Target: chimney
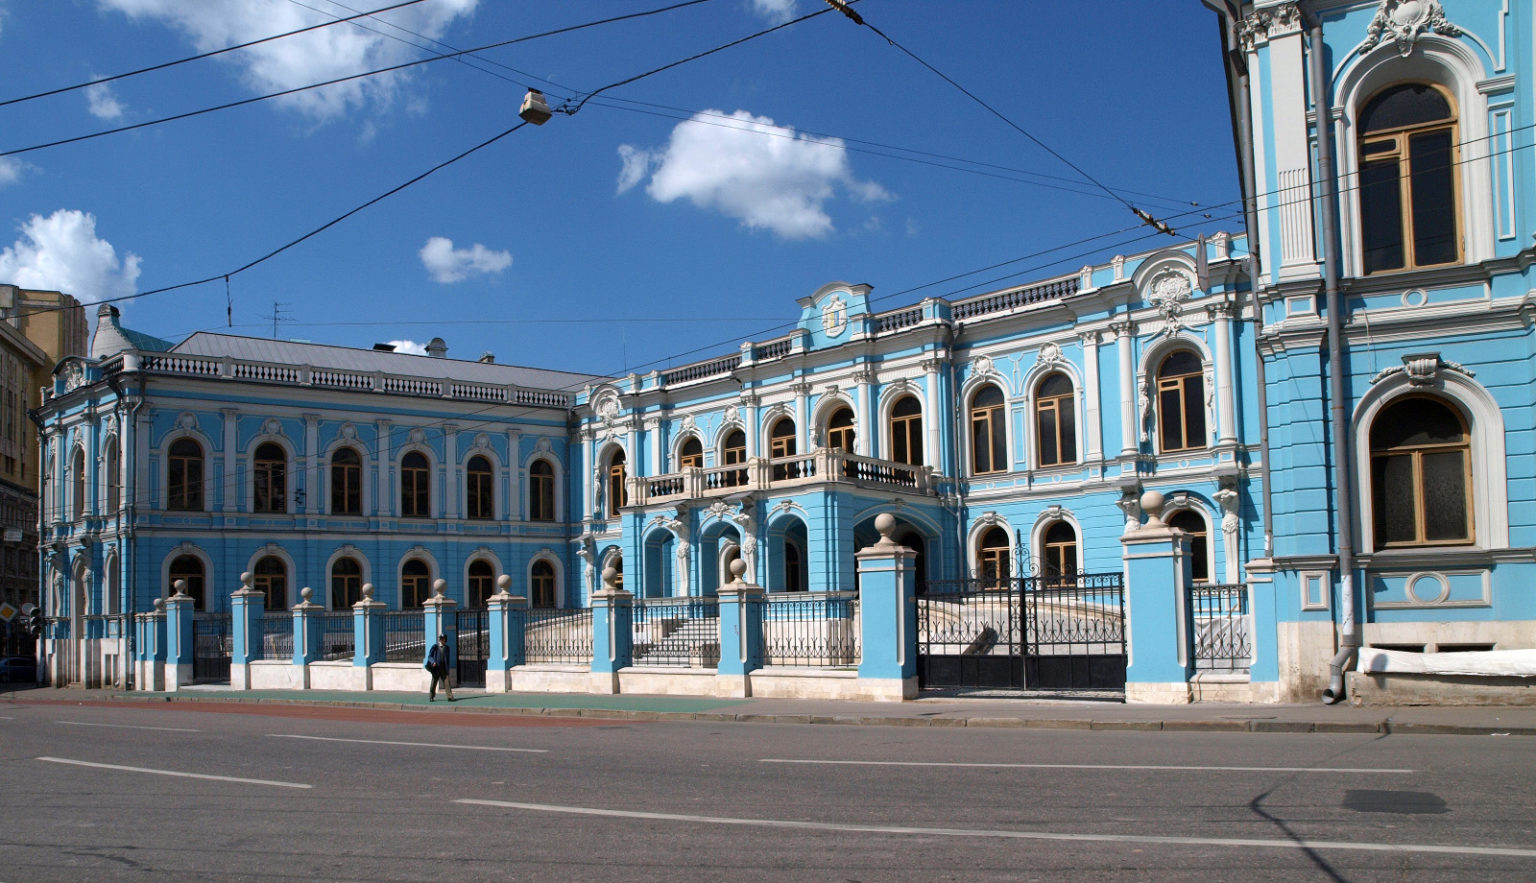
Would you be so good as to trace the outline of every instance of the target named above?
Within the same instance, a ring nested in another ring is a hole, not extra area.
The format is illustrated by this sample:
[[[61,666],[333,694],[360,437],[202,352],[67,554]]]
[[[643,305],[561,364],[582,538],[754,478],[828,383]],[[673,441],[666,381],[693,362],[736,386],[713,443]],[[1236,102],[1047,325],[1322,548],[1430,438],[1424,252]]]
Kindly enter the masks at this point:
[[[479,363],[484,364],[495,364],[495,358],[494,353],[487,351],[482,353],[482,354],[478,360]]]
[[[446,344],[441,337],[434,337],[426,346],[426,352],[429,357],[436,358],[445,358],[448,349]]]

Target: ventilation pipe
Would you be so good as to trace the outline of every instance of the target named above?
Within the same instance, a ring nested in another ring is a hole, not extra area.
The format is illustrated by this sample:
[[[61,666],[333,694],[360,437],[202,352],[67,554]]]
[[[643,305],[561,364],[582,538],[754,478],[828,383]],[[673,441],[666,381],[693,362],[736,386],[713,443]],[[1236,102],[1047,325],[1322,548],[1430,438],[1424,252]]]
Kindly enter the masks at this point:
[[[438,337],[434,337],[425,347],[426,355],[432,358],[445,358],[448,348],[442,338]]]
[[[1322,229],[1331,436],[1336,505],[1335,512],[1340,577],[1341,629],[1339,650],[1329,663],[1329,684],[1321,696],[1324,703],[1333,704],[1345,698],[1344,675],[1362,643],[1356,611],[1354,577],[1355,564],[1353,528],[1355,504],[1349,466],[1348,416],[1345,405],[1342,332],[1343,303],[1339,288],[1338,210],[1332,136],[1331,87],[1326,67],[1321,20],[1305,11],[1309,35],[1309,58],[1317,136],[1318,199]]]

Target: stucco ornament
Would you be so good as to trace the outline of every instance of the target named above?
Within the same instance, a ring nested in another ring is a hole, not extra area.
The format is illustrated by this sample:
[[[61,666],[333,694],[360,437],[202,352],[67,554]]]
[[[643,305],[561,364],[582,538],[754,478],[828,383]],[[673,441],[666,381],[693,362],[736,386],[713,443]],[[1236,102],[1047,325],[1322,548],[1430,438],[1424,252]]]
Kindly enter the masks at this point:
[[[830,337],[835,338],[840,336],[846,329],[848,324],[847,305],[840,295],[835,294],[825,302],[822,311],[822,323],[825,333]]]
[[[1047,343],[1041,347],[1038,356],[1038,362],[1043,367],[1054,367],[1065,363],[1065,358],[1059,345],[1055,343]]]
[[[1449,37],[1459,36],[1464,32],[1446,19],[1442,5],[1434,0],[1383,0],[1372,22],[1368,27],[1366,37],[1361,46],[1362,53],[1373,48],[1387,39],[1393,40],[1400,56],[1406,57],[1412,52],[1418,39],[1424,34],[1430,32]]]
[[[1470,378],[1475,376],[1474,372],[1457,363],[1440,359],[1438,353],[1404,355],[1402,359],[1404,364],[1381,371],[1372,378],[1373,385],[1397,374],[1404,374],[1410,385],[1416,387],[1434,386],[1439,380],[1441,370],[1455,371]]]
[[[1147,287],[1146,299],[1161,315],[1164,321],[1160,334],[1171,335],[1184,327],[1182,312],[1184,303],[1190,299],[1193,291],[1193,285],[1189,276],[1183,272],[1170,268],[1162,271],[1153,277]]]
[[[65,391],[71,391],[77,389],[85,384],[85,377],[83,369],[79,362],[72,361],[64,366],[62,375]]]
[[[600,393],[593,409],[603,421],[611,422],[617,418],[620,409],[617,395],[610,390]]]

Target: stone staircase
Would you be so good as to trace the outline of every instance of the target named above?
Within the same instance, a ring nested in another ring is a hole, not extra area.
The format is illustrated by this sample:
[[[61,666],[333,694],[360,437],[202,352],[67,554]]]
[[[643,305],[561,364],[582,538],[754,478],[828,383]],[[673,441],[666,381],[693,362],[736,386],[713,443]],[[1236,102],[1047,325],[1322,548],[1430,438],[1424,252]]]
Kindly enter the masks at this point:
[[[720,655],[718,618],[678,618],[664,621],[661,625],[662,639],[654,643],[644,643],[641,636],[637,634],[633,647],[633,661],[635,665],[706,668],[717,668]]]

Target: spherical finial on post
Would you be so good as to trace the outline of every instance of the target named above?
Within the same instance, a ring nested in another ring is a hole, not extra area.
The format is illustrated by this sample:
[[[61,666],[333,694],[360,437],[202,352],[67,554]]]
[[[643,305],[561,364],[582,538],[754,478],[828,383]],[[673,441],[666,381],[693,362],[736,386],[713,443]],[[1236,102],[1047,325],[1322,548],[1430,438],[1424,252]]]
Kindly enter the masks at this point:
[[[312,588],[307,586],[302,588],[300,593],[304,603],[311,603],[313,592]]]
[[[173,582],[173,597],[182,597],[186,596],[186,581],[183,579],[178,579]]]
[[[157,613],[162,613],[165,605],[164,599],[158,598],[153,599],[153,607]]]
[[[732,577],[732,583],[743,583],[743,575],[746,570],[746,562],[739,558],[730,561],[729,567]]]
[[[893,533],[897,524],[896,518],[888,512],[883,512],[875,517],[874,525],[881,538],[880,543],[885,544],[894,544]]]
[[[440,599],[444,598],[445,592],[447,585],[446,580],[440,578],[433,581],[432,586],[435,598]]]
[[[1161,517],[1165,504],[1165,498],[1163,494],[1154,490],[1150,490],[1143,493],[1140,498],[1140,505],[1143,511],[1147,513],[1148,517],[1145,527],[1163,527]]]
[[[510,589],[512,586],[512,578],[506,574],[502,574],[496,578],[496,586],[500,592],[510,594]]]
[[[361,592],[363,600],[369,602],[373,601],[373,596],[376,588],[370,583],[364,583],[361,589]]]
[[[253,576],[251,572],[247,571],[240,574],[239,578],[242,588],[247,589],[251,589],[253,586]]]
[[[604,591],[616,591],[616,581],[618,577],[618,570],[611,565],[604,568],[602,572],[602,581]]]

